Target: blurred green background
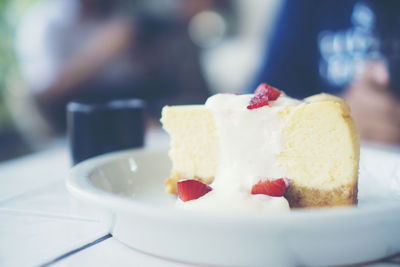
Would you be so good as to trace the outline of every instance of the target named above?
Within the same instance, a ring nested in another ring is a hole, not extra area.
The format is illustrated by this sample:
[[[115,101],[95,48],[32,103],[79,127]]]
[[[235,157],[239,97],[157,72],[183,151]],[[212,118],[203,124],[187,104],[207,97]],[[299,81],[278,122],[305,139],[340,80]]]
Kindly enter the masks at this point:
[[[8,85],[20,76],[18,69],[17,60],[14,45],[14,35],[20,19],[24,14],[34,3],[38,2],[38,0],[0,0],[0,160],[4,160],[10,158],[27,153],[29,149],[18,132],[12,118],[6,102]]]

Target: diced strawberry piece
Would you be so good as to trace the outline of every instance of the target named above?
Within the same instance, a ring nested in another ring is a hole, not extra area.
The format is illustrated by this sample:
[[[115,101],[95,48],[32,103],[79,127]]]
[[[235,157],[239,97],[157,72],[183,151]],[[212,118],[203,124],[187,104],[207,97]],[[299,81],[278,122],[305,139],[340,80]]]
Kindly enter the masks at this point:
[[[277,99],[281,94],[282,92],[279,90],[265,83],[261,83],[257,88],[254,93],[254,96],[247,107],[249,109],[253,109],[268,105],[269,101],[273,101]]]
[[[185,202],[191,200],[197,199],[204,195],[212,190],[213,189],[209,186],[197,180],[191,179],[187,179],[189,180],[184,180],[178,181],[177,185],[178,191],[178,195],[181,200]]]
[[[268,179],[264,180],[260,180],[257,184],[253,185],[251,192],[251,194],[263,194],[276,197],[280,197],[284,195],[286,191],[290,184],[290,180],[286,178],[278,178],[280,179],[270,180]]]
[[[276,88],[273,87],[265,83],[261,83],[257,88],[254,93],[256,95],[260,94],[264,94],[268,95],[269,100],[273,101],[277,99],[281,94],[282,92]]]
[[[277,99],[278,99],[278,98],[281,94],[282,92],[279,90],[275,88],[271,87],[269,91],[269,99],[273,101]]]
[[[265,83],[261,83],[256,89],[254,92],[255,95],[268,92],[268,88],[270,87],[269,85]]]
[[[268,97],[266,94],[257,94],[251,99],[249,105],[248,104],[247,109],[253,109],[260,108],[260,107],[268,105],[269,98]]]

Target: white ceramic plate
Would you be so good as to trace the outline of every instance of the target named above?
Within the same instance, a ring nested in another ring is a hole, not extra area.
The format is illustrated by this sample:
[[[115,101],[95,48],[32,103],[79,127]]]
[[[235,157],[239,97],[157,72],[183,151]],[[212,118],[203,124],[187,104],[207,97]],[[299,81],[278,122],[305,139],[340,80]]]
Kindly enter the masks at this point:
[[[362,155],[362,165],[359,186],[359,206],[355,208],[341,208],[314,210],[298,210],[287,213],[276,213],[247,215],[206,213],[178,210],[174,208],[175,197],[164,193],[163,181],[170,173],[170,163],[165,150],[133,150],[108,154],[85,161],[73,168],[67,182],[67,187],[72,194],[82,200],[91,202],[101,208],[109,210],[113,216],[112,235],[127,245],[142,251],[163,257],[190,263],[232,266],[249,266],[336,265],[366,262],[392,255],[400,251],[400,171],[396,167],[400,162],[399,155],[364,149]]]

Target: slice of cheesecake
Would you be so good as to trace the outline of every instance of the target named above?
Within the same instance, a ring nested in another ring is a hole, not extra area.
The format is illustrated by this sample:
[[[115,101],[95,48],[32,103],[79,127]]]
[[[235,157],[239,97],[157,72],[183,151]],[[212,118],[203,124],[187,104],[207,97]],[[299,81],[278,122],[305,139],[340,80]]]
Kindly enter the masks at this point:
[[[161,122],[171,138],[171,147],[169,155],[173,165],[171,176],[165,181],[167,193],[177,193],[177,181],[184,179],[196,179],[208,184],[212,182],[219,169],[232,167],[236,173],[242,173],[240,159],[248,172],[252,172],[251,165],[255,168],[254,177],[267,178],[284,175],[291,183],[285,195],[291,207],[317,207],[351,205],[357,203],[357,187],[359,152],[359,136],[355,125],[350,115],[350,108],[343,99],[327,94],[319,94],[297,102],[285,96],[280,98],[272,105],[253,110],[245,110],[244,103],[252,96],[217,96],[206,105],[188,106],[167,106],[163,109]],[[216,104],[225,106],[220,109],[215,109]],[[225,160],[236,153],[235,159]],[[257,160],[250,159],[254,153]],[[265,171],[267,177],[261,177]],[[225,119],[229,125],[225,127]],[[272,117],[267,120],[262,117]],[[224,158],[223,163],[220,156]]]

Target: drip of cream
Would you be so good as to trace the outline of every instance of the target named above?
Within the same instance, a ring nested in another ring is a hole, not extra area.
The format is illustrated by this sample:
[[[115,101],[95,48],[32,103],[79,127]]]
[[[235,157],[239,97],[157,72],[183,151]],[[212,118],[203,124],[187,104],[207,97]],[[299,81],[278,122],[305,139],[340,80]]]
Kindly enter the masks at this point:
[[[283,125],[278,113],[288,106],[296,106],[303,102],[282,95],[275,101],[270,101],[268,106],[250,110],[246,108],[254,95],[217,94],[209,98],[205,105],[213,114],[219,139],[219,161],[216,175],[211,186],[213,190],[205,195],[198,199],[185,202],[178,200],[177,204],[178,208],[212,211],[238,211],[245,212],[279,210],[289,210],[288,201],[283,197],[272,197],[265,195],[251,195],[251,187],[261,179],[272,179],[286,177],[286,171],[277,164],[277,156],[283,149],[282,131]]]

